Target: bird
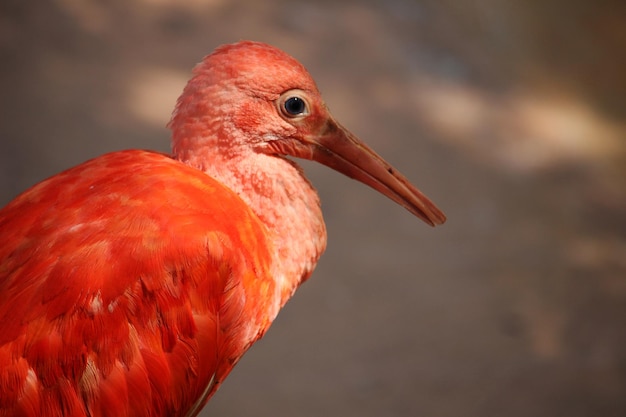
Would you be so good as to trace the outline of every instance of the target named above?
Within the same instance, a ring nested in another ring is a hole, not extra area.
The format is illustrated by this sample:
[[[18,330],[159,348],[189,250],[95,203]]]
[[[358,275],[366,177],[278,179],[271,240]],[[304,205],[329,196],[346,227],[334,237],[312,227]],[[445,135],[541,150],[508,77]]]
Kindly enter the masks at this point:
[[[319,196],[294,159],[314,160],[375,189],[432,226],[446,222],[443,212],[394,168],[332,117],[313,79],[302,64],[282,50],[261,42],[242,41],[218,47],[198,64],[176,103],[170,123],[172,147],[169,154],[145,150],[124,150],[105,154],[63,171],[27,189],[0,210],[0,416],[83,417],[196,416],[250,346],[265,334],[278,312],[312,272],[327,243]]]

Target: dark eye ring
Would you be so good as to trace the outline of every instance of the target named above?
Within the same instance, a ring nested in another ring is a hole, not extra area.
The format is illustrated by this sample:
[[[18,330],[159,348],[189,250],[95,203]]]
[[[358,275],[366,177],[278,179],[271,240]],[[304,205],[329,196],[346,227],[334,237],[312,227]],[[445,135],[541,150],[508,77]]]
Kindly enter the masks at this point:
[[[297,90],[291,90],[283,93],[277,102],[277,107],[284,118],[295,119],[302,118],[310,114],[309,104],[305,92],[295,89]]]

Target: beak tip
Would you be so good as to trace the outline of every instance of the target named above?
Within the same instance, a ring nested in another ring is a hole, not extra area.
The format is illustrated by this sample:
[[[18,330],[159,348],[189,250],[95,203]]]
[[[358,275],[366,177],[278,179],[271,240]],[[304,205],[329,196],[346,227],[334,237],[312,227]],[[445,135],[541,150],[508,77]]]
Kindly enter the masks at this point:
[[[439,211],[436,216],[435,224],[433,225],[442,225],[447,221],[447,217],[446,216],[443,212]]]
[[[432,220],[431,226],[435,227],[436,226],[443,225],[447,220],[446,216],[442,214],[441,215],[441,216],[436,219],[433,222]]]
[[[441,225],[442,225],[446,222],[447,218],[446,217],[443,213],[440,212],[433,215],[434,214],[432,214],[424,219],[426,223],[430,225],[431,227],[435,227]]]
[[[422,194],[420,192],[419,195],[422,199],[420,206],[404,206],[411,212],[432,227],[444,224],[447,219],[446,215],[430,200]]]

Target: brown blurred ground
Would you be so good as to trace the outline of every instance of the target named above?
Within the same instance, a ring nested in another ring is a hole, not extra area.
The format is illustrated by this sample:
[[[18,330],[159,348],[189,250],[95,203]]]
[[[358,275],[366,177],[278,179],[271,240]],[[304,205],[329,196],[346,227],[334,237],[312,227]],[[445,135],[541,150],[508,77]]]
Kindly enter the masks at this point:
[[[521,416],[626,416],[626,24],[626,2],[541,2],[478,0],[473,2],[392,0],[384,2],[177,0],[110,1],[80,0],[3,0],[0,9],[0,205],[39,180],[100,153],[123,148],[168,149],[168,132],[163,128],[193,64],[219,44],[247,38],[273,43],[301,59],[313,74],[335,116],[397,166],[445,210],[450,222],[433,231],[372,191],[323,168],[304,164],[322,196],[329,230],[330,247],[314,275],[287,306],[267,336],[246,355],[203,414],[217,416]]]

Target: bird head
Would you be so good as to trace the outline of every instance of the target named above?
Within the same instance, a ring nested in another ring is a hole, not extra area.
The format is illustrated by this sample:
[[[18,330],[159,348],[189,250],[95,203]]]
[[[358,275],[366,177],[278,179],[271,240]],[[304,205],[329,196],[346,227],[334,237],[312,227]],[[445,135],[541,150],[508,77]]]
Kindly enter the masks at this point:
[[[237,155],[242,149],[278,156],[288,156],[316,161],[363,183],[380,192],[432,226],[446,222],[445,216],[433,203],[394,168],[332,117],[308,71],[295,59],[279,49],[263,43],[245,41],[234,44],[222,46],[206,57],[194,70],[194,75],[179,99],[169,127],[173,130],[173,151],[176,156],[200,147],[218,148],[223,155]]]

